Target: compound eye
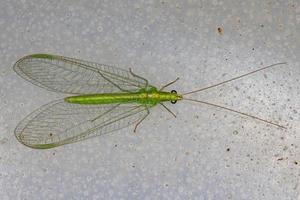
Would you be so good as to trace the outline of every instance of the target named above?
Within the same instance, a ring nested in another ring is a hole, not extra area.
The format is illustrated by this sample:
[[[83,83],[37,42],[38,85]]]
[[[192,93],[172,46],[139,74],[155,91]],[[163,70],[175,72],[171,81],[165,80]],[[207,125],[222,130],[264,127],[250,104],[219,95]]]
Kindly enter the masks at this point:
[[[173,94],[177,94],[177,91],[176,90],[172,90],[171,93]],[[176,100],[172,100],[171,103],[174,104],[178,101]]]

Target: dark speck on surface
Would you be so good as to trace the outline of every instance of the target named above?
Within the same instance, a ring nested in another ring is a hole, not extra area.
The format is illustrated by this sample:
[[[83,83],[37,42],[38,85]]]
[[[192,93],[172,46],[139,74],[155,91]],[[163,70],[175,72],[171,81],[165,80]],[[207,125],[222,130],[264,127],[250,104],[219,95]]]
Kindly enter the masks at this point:
[[[224,34],[224,29],[222,27],[218,27],[217,29],[219,34],[222,35]]]
[[[238,131],[236,130],[232,132],[234,133],[232,134],[237,135],[238,133]]]

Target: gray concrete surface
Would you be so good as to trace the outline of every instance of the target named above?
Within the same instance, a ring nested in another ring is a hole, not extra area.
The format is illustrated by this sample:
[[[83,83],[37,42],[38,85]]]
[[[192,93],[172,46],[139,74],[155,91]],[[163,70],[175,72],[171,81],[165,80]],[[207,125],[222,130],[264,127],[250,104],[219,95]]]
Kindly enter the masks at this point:
[[[299,38],[300,4],[297,0],[278,1],[274,0],[230,1],[223,0],[203,1],[103,1],[87,0],[83,1],[15,0],[1,0],[0,7],[0,179],[0,199],[214,199],[281,199],[300,199],[300,91]],[[19,121],[41,105],[64,96],[37,87],[20,78],[12,69],[13,63],[21,57],[33,53],[49,53],[78,58],[121,67],[125,69],[132,67],[136,73],[148,78],[157,87],[180,76],[180,81],[170,88],[184,92],[214,84],[264,66],[279,62],[288,62],[287,66],[279,66],[255,75],[190,96],[195,98],[223,105],[267,119],[287,126],[284,130],[222,110],[190,102],[181,102],[167,105],[178,115],[176,119],[159,107],[152,109],[151,114],[139,128],[137,133],[133,133],[133,126],[112,134],[48,150],[35,150],[24,146],[15,139],[13,132]]]

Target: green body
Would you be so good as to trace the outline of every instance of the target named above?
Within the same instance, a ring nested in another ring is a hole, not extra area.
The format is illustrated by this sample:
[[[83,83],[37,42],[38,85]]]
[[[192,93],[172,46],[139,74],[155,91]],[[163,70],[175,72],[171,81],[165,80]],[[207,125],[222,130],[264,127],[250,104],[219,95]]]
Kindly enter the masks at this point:
[[[65,101],[69,103],[84,104],[103,104],[124,103],[135,103],[144,104],[152,106],[156,105],[158,103],[168,101],[174,101],[181,100],[182,96],[175,93],[166,92],[162,91],[157,91],[156,87],[149,87],[151,88],[147,90],[143,89],[137,92],[127,93],[113,93],[93,94],[81,95],[77,96],[73,96],[65,98]]]

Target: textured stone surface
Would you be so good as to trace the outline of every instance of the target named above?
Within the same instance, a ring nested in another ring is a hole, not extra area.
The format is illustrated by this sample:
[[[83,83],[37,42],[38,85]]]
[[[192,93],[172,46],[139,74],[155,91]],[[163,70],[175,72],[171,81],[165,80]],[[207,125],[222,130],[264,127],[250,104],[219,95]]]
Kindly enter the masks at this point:
[[[299,37],[300,6],[298,1],[226,1],[216,0],[203,2],[195,0],[183,1],[97,1],[91,0],[79,1],[53,1],[3,0],[0,5],[0,162],[0,199],[274,199],[299,199],[300,183],[300,92]],[[13,131],[19,121],[36,108],[50,101],[65,96],[40,89],[17,76],[12,69],[14,62],[21,57],[33,53],[49,53],[69,56],[125,68],[132,67],[135,72],[147,78],[153,84],[159,86],[180,76],[180,81],[170,88],[183,92],[217,83],[241,74],[273,63],[286,61],[289,65],[276,67],[258,74],[197,94],[192,97],[234,108],[285,125],[288,129],[284,130],[225,111],[190,102],[182,102],[168,105],[179,116],[175,119],[159,107],[153,109],[150,115],[139,128],[137,133],[133,133],[133,126],[112,134],[48,150],[33,150],[22,145],[15,139]]]

